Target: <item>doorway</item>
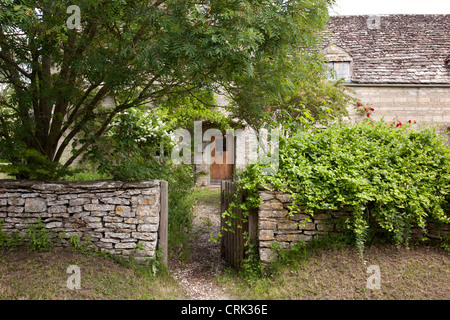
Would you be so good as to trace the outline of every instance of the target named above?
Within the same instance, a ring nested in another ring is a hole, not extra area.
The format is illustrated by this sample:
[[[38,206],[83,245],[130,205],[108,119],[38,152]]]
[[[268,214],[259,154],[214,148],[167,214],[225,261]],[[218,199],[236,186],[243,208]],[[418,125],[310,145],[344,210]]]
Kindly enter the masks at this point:
[[[224,136],[218,139],[222,139],[222,150],[218,150],[216,147],[216,137],[214,136],[211,141],[211,143],[214,143],[214,148],[211,154],[212,160],[216,158],[216,154],[223,159],[222,163],[215,163],[212,161],[210,167],[210,184],[220,184],[224,180],[231,180],[233,175],[234,164],[234,150],[232,150],[233,143]],[[227,160],[227,153],[229,158]],[[220,143],[217,144],[220,145]]]

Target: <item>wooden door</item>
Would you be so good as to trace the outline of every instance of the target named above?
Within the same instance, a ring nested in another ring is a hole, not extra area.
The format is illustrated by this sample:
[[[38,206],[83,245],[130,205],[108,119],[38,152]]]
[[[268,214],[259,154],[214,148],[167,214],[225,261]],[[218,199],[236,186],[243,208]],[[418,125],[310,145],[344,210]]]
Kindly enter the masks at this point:
[[[210,177],[211,183],[216,183],[222,180],[231,180],[233,173],[233,163],[227,163],[227,152],[233,152],[231,151],[227,151],[227,141],[224,137],[222,145],[224,150],[217,150],[214,148],[210,156],[213,158],[216,156],[216,152],[219,157],[221,152],[223,158],[222,164],[215,163],[211,163],[210,168]],[[215,143],[215,137],[213,137],[211,141]]]

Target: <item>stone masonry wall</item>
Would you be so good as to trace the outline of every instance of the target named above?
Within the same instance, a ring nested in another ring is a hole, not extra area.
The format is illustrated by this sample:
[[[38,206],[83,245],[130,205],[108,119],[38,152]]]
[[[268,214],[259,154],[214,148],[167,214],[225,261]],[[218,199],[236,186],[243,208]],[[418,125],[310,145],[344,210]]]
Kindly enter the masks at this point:
[[[361,100],[363,104],[374,108],[375,110],[371,117],[375,120],[379,120],[383,117],[386,122],[398,121],[405,123],[409,120],[413,120],[417,121],[416,127],[439,124],[442,128],[442,133],[446,135],[450,134],[450,131],[447,131],[447,127],[450,127],[450,87],[407,87],[373,87],[361,85],[362,86],[351,86],[350,89],[354,91],[357,98]],[[349,107],[349,116],[354,120],[358,120],[364,117],[356,113],[354,107]]]
[[[325,211],[317,213],[312,216],[302,213],[289,214],[289,207],[292,203],[291,196],[285,193],[273,191],[260,190],[259,197],[263,200],[258,210],[258,235],[260,259],[264,266],[275,259],[275,253],[272,248],[276,242],[282,248],[289,248],[300,241],[309,242],[315,237],[332,232],[340,232],[344,230],[344,222],[346,218],[351,216],[350,210],[332,211]],[[450,234],[450,225],[437,226],[434,224],[428,224],[426,236],[430,238],[439,238],[443,233]],[[412,236],[415,237],[422,234],[422,228],[412,228]],[[375,223],[375,232],[382,231]],[[304,211],[305,207],[300,207],[301,211]]]
[[[288,248],[292,245],[300,241],[308,242],[316,236],[329,232],[339,231],[342,230],[342,219],[351,214],[349,212],[341,211],[326,213],[315,214],[314,217],[303,213],[296,213],[289,216],[289,206],[292,204],[290,195],[280,192],[264,191],[260,191],[259,195],[263,201],[258,210],[258,231],[260,259],[263,264],[271,262],[275,257],[272,248],[275,242],[282,248]]]
[[[127,183],[114,181],[71,182],[46,182],[0,180],[0,223],[2,223],[2,232],[9,234],[16,233],[20,236],[24,236],[30,226],[37,223],[39,216],[57,244],[63,246],[70,246],[69,238],[75,235],[95,249],[103,250],[112,254],[126,257],[132,255],[138,260],[155,257],[155,253],[158,243],[158,234],[160,223],[160,206],[161,181],[151,181]]]

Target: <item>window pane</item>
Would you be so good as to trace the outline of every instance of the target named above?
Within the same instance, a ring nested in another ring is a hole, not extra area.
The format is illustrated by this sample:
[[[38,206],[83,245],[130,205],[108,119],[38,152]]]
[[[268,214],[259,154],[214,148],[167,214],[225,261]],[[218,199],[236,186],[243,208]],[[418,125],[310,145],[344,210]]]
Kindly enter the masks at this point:
[[[346,80],[344,81],[350,81],[350,63],[348,62],[336,62],[334,63],[334,67],[338,79],[343,78]]]

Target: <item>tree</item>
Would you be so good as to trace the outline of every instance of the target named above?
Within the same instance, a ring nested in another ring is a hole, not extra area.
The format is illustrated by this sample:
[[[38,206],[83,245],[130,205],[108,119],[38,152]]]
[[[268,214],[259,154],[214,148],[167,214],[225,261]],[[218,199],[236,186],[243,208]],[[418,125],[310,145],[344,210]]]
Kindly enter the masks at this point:
[[[289,36],[289,40],[281,41],[267,50],[258,51],[258,57],[252,65],[252,72],[239,75],[234,79],[232,90],[228,91],[228,95],[233,104],[229,109],[237,118],[242,119],[256,130],[265,126],[278,126],[282,124],[286,131],[309,128],[318,124],[326,125],[330,122],[347,115],[347,107],[351,104],[356,106],[356,100],[344,85],[342,79],[337,79],[326,63],[326,59],[320,52],[322,48],[322,39],[328,18],[327,7],[329,3],[325,1],[320,2],[306,1],[302,12],[292,21],[287,21],[275,36],[281,38]]]
[[[76,3],[80,11],[80,26],[76,24],[66,9],[73,3],[67,1],[33,0],[0,0],[0,82],[7,86],[0,97],[0,158],[9,163],[1,169],[22,179],[57,179],[66,173],[72,163],[102,136],[115,116],[127,109],[150,104],[156,109],[158,98],[188,94],[196,97],[199,91],[225,89],[243,107],[255,114],[255,104],[243,104],[245,83],[268,75],[259,73],[266,65],[270,74],[257,88],[270,87],[270,96],[280,96],[286,88],[286,79],[279,81],[290,59],[284,61],[285,57],[299,49],[310,47],[327,16],[326,8],[333,0],[311,1],[200,0],[140,1],[115,0],[111,1],[81,0]],[[106,97],[112,97],[115,103],[103,104]],[[267,92],[258,92],[258,99]],[[71,154],[63,158],[69,149]]]

